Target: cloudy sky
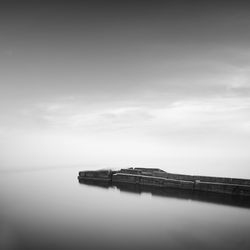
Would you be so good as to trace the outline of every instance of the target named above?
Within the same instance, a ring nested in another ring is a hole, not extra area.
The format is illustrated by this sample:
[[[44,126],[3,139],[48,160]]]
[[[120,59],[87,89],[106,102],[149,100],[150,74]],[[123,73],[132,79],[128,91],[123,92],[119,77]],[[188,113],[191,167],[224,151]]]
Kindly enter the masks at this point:
[[[144,166],[159,167],[174,172],[245,177],[250,178],[250,31],[250,4],[245,1],[85,1],[35,1],[1,1],[0,8],[0,169],[7,169],[25,167],[34,168],[39,167],[81,165],[87,164],[108,167]]]

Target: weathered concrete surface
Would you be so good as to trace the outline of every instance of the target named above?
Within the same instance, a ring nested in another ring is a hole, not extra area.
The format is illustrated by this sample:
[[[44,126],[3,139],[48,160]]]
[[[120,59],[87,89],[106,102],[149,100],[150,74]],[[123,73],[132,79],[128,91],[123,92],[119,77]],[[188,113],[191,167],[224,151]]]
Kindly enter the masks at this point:
[[[80,171],[78,177],[79,180],[84,179],[97,180],[110,181],[112,180],[112,176],[113,172],[110,170],[99,170],[97,171]]]
[[[241,196],[250,196],[250,180],[246,179],[227,178],[219,177],[199,176],[183,175],[168,173],[164,171],[159,169],[135,168],[130,168],[126,169],[122,169],[119,171],[104,170],[96,171],[85,171],[79,172],[78,180],[96,180],[109,181],[113,183],[126,183],[137,184],[145,186],[151,186],[169,188],[185,189],[187,190],[211,192],[234,195]]]

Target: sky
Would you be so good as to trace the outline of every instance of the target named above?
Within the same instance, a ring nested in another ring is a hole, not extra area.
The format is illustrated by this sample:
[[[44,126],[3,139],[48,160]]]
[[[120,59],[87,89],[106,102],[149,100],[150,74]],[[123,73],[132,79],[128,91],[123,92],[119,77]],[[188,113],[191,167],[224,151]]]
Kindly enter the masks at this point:
[[[160,167],[170,172],[227,176],[250,178],[250,31],[250,4],[246,1],[65,1],[11,1],[0,2],[0,170],[27,168],[32,169],[57,166],[122,167]]]

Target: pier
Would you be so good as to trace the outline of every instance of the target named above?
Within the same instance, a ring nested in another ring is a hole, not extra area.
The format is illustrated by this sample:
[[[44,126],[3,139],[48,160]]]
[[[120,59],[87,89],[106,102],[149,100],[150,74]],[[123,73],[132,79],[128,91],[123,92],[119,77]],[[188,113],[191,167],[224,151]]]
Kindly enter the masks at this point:
[[[236,196],[250,196],[250,180],[248,179],[231,178],[221,177],[216,177],[193,175],[185,175],[169,173],[157,168],[130,168],[126,169],[122,169],[118,171],[107,170],[87,171],[80,171],[78,177],[79,181],[90,181],[107,183],[112,184],[120,184],[124,183],[150,187],[156,187],[164,189],[175,189],[204,192],[224,194]]]

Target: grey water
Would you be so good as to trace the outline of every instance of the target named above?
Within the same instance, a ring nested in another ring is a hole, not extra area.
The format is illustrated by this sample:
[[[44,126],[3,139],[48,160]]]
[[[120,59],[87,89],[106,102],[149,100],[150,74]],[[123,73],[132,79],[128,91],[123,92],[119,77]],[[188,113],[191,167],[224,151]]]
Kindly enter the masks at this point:
[[[139,190],[110,186],[85,185],[78,182],[77,177],[78,171],[83,169],[72,168],[66,169],[51,169],[36,171],[13,171],[0,173],[0,249],[9,250],[78,249],[218,249],[250,249],[250,206],[241,206],[241,203],[226,202],[220,202],[220,197],[207,199],[185,195],[172,194],[163,195],[145,190]]]

